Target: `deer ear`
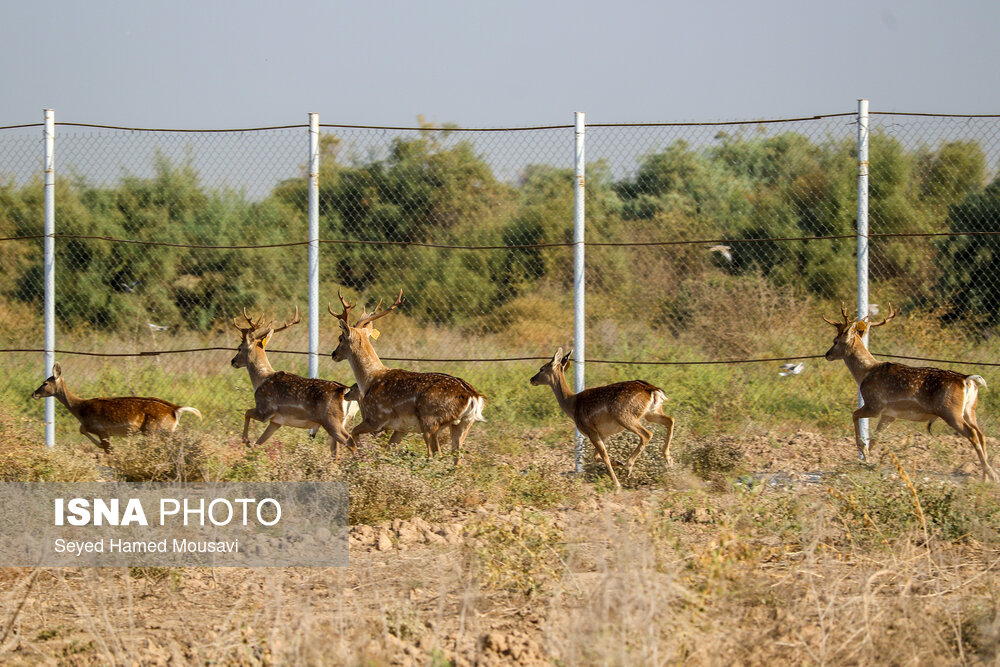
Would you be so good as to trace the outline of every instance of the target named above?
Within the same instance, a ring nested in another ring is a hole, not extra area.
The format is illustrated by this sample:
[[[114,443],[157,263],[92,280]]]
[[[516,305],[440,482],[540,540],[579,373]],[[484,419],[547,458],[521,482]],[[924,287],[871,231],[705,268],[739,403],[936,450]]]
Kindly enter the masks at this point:
[[[343,320],[338,318],[338,322],[340,326],[345,332],[349,332],[350,328],[348,324]]]
[[[854,326],[856,331],[859,336],[864,336],[870,324],[864,320],[860,321],[856,322]]]
[[[552,358],[552,363],[557,363],[561,359],[563,351],[562,347],[559,347],[555,353]]]
[[[274,331],[269,329],[258,341],[258,345],[263,349],[265,348],[271,337]]]
[[[52,374],[55,379],[61,377],[61,368],[59,362],[54,362],[52,368]]]
[[[564,370],[567,367],[570,361],[571,357],[573,353],[572,347],[561,360],[561,365]]]

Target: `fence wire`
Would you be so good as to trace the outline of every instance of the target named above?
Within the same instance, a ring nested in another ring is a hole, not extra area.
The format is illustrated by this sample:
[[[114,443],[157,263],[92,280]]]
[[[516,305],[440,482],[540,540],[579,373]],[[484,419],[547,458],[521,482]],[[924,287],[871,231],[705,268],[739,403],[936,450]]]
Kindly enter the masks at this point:
[[[847,432],[854,385],[843,366],[821,360],[833,333],[823,321],[855,298],[856,128],[853,113],[780,121],[588,126],[587,131],[587,322],[588,384],[642,377],[667,389],[674,411],[692,432],[805,427]],[[208,405],[205,429],[234,433],[252,396],[247,375],[228,366],[238,339],[230,321],[245,309],[280,321],[307,309],[307,126],[199,132],[56,124],[57,342],[68,383],[84,395],[157,395],[180,403]],[[384,128],[322,125],[319,187],[321,300],[337,304],[337,288],[368,307],[402,289],[407,302],[384,326],[376,348],[388,362],[461,374],[486,392],[499,418],[531,427],[558,420],[550,395],[526,384],[539,360],[573,344],[573,126],[473,130],[447,127]],[[994,257],[1000,245],[1000,118],[871,115],[871,289],[876,319],[895,303],[905,314],[873,336],[872,348],[890,358],[967,365],[996,359],[1000,284]],[[28,397],[42,379],[41,132],[38,126],[0,127],[0,257],[6,278],[0,291],[0,343],[10,371],[0,382],[0,420],[41,420],[41,406]],[[306,374],[307,325],[282,332],[269,350],[274,367]],[[350,369],[329,359],[338,331],[324,311],[320,325],[321,377],[351,383]],[[996,402],[985,392],[979,421],[988,427]],[[782,364],[803,363],[797,373],[780,375]]]

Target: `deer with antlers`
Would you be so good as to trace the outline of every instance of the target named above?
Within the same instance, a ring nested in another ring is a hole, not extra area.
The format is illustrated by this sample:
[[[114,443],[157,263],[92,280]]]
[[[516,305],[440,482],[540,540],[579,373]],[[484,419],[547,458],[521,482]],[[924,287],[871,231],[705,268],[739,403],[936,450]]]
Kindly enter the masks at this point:
[[[255,322],[243,308],[243,316],[248,326],[241,326],[234,318],[233,325],[241,333],[241,343],[231,363],[234,368],[247,368],[254,389],[255,407],[246,411],[242,438],[243,444],[249,444],[248,430],[251,420],[269,423],[255,444],[260,445],[270,438],[281,426],[311,429],[323,428],[329,434],[329,443],[334,459],[338,459],[341,445],[347,445],[352,451],[356,451],[355,441],[346,430],[347,423],[358,410],[358,403],[346,400],[347,387],[339,382],[303,377],[282,371],[275,371],[269,363],[265,349],[272,335],[301,322],[297,307],[292,321],[274,329],[273,323],[263,326],[263,316]]]
[[[836,329],[836,336],[825,357],[829,362],[842,358],[857,383],[864,405],[853,412],[856,443],[860,460],[869,461],[869,446],[861,440],[859,420],[865,418],[880,418],[873,434],[877,434],[897,419],[927,422],[929,432],[931,422],[939,418],[972,443],[980,461],[984,480],[1000,481],[995,470],[988,463],[984,435],[977,425],[976,412],[979,387],[986,387],[986,381],[979,375],[964,375],[956,372],[930,367],[913,367],[898,363],[877,361],[867,349],[863,339],[869,329],[885,325],[900,313],[890,305],[890,314],[880,322],[871,323],[868,316],[861,319],[851,317],[845,307],[841,305],[842,323],[822,318]]]
[[[603,439],[627,429],[639,436],[640,442],[627,459],[627,476],[631,475],[634,464],[652,437],[652,432],[641,423],[641,419],[665,425],[666,431],[662,454],[668,465],[673,465],[669,450],[675,419],[662,413],[662,405],[666,398],[664,391],[643,380],[626,381],[587,389],[573,394],[564,372],[570,361],[572,350],[563,357],[561,346],[550,361],[546,362],[529,381],[534,386],[547,385],[551,387],[561,408],[574,422],[579,431],[588,437],[595,447],[595,457],[603,460],[616,487],[621,487]]]
[[[341,330],[337,346],[331,355],[335,362],[348,360],[357,381],[363,421],[352,430],[353,438],[365,433],[393,430],[390,444],[398,442],[406,431],[419,430],[425,441],[429,458],[440,452],[439,435],[442,427],[449,426],[453,457],[458,461],[466,437],[474,422],[483,421],[482,413],[486,398],[463,379],[441,373],[426,373],[386,368],[377,355],[369,339],[375,334],[373,322],[391,312],[403,303],[402,289],[390,308],[380,311],[381,299],[371,314],[366,313],[352,326],[348,318],[354,306],[348,303],[338,289],[343,311],[337,314],[328,306],[329,312],[338,320]]]
[[[66,407],[80,423],[79,432],[86,436],[106,453],[110,451],[110,436],[128,436],[137,434],[166,433],[174,432],[181,414],[189,412],[202,419],[201,413],[193,407],[177,405],[159,398],[149,397],[124,397],[81,399],[70,391],[62,375],[60,364],[54,363],[52,369],[53,375],[48,378],[32,394],[32,398],[38,399],[53,396]]]

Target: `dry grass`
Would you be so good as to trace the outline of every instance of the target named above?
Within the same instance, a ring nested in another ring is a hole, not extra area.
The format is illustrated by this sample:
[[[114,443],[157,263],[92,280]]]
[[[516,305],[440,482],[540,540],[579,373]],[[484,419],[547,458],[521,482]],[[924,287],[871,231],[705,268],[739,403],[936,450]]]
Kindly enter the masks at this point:
[[[0,578],[3,628],[11,628],[0,649],[8,664],[31,663],[44,658],[77,665],[107,662],[257,664],[599,664],[919,664],[990,663],[998,659],[1000,558],[995,542],[924,540],[921,530],[898,533],[883,525],[889,543],[867,548],[848,539],[830,495],[818,489],[797,493],[662,489],[592,497],[573,508],[470,514],[464,546],[419,546],[353,553],[351,567],[338,569],[233,570],[174,569],[167,574],[118,569],[5,571]],[[706,507],[708,519],[673,510],[692,503]],[[795,526],[780,528],[772,521],[779,516],[795,516]]]

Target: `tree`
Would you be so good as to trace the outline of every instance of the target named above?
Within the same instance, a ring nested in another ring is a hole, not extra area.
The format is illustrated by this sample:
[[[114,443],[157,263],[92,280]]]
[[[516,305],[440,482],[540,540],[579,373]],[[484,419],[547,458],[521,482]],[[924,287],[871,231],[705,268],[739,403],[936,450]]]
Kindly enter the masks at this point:
[[[938,285],[949,311],[945,317],[947,321],[962,318],[994,324],[1000,321],[1000,284],[996,272],[1000,259],[1000,231],[1000,177],[982,191],[967,195],[961,203],[951,208],[948,218],[950,231],[965,233],[985,233],[980,235],[947,237],[941,244],[941,275]]]

